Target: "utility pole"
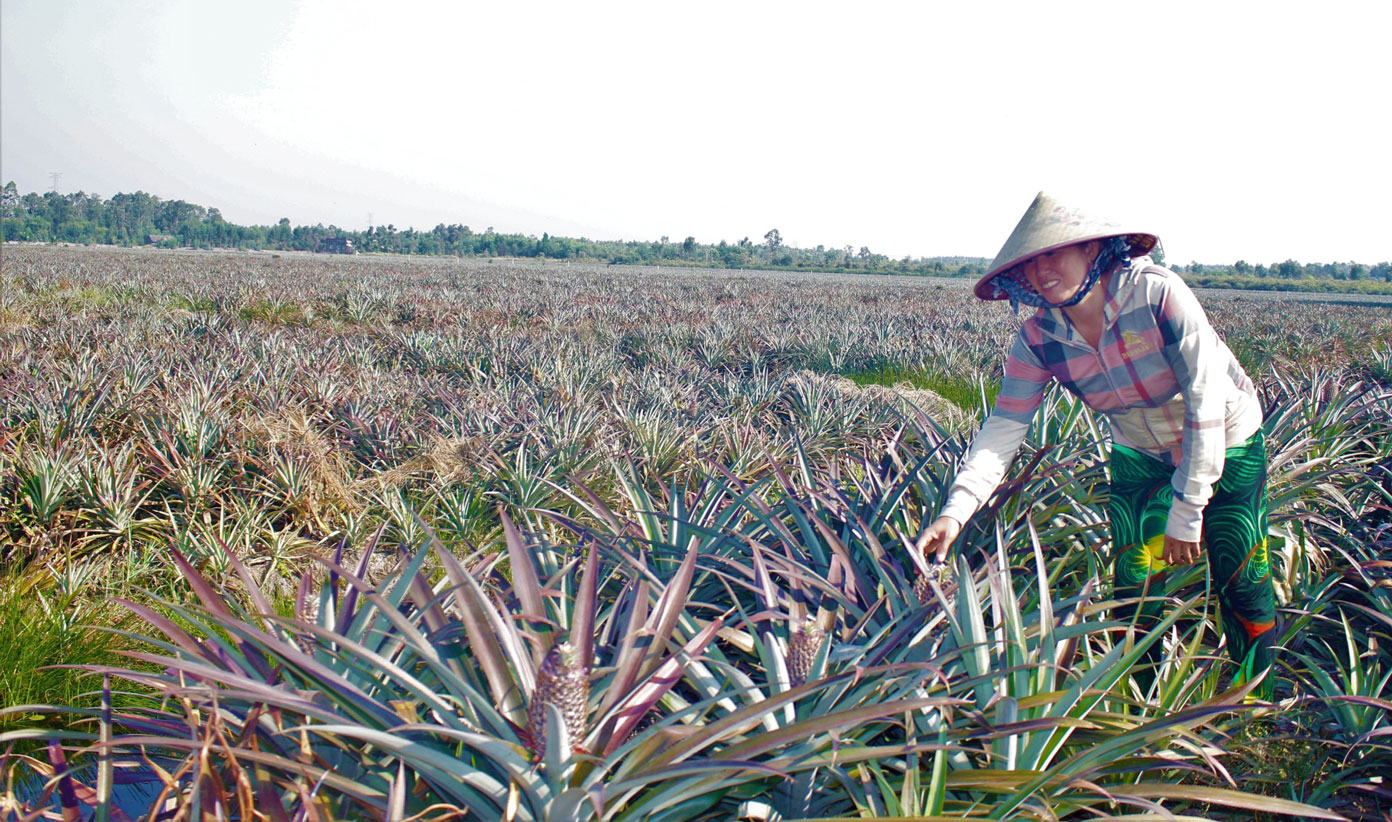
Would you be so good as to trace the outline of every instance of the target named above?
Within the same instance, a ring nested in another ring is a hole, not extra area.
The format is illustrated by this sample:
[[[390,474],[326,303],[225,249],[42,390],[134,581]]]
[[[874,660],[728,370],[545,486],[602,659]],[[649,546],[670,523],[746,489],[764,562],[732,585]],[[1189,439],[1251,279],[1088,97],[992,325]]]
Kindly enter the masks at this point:
[[[368,212],[367,217],[370,231],[373,227],[374,223],[374,212]]]
[[[57,193],[58,189],[58,183],[62,175],[62,172],[50,172],[49,175],[52,181],[52,192]]]

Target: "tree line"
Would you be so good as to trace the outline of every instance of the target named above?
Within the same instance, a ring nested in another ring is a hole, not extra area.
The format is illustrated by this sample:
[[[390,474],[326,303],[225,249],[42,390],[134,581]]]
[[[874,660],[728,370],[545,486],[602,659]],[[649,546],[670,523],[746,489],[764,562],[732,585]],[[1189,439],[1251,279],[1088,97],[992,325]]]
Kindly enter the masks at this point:
[[[1269,280],[1276,281],[1289,280],[1375,281],[1392,282],[1392,263],[1382,262],[1372,265],[1350,262],[1318,263],[1301,263],[1292,259],[1268,266],[1262,264],[1252,265],[1241,259],[1230,265],[1214,265],[1194,263],[1176,268],[1189,276],[1190,281],[1226,277],[1258,282]]]
[[[629,264],[658,264],[742,268],[757,267],[974,277],[985,271],[982,258],[891,258],[862,246],[796,248],[785,245],[777,229],[768,232],[760,244],[747,237],[734,242],[700,243],[690,236],[676,242],[665,236],[656,241],[616,241],[496,232],[491,226],[478,232],[466,225],[442,223],[429,230],[400,229],[390,224],[357,231],[319,224],[294,226],[284,217],[273,226],[235,224],[224,219],[219,210],[179,200],[168,200],[140,191],[104,199],[98,194],[54,192],[19,194],[13,181],[5,185],[0,203],[0,226],[6,241],[133,245],[151,244],[172,247],[311,251],[328,238],[348,238],[358,251],[420,255],[538,257]]]
[[[807,270],[938,276],[975,277],[985,272],[988,259],[975,257],[891,258],[862,246],[798,248],[786,245],[778,229],[770,229],[757,244],[748,237],[733,242],[701,243],[690,235],[676,242],[665,236],[656,241],[618,241],[495,232],[491,226],[480,232],[465,225],[440,223],[430,230],[399,229],[390,224],[357,231],[319,224],[293,226],[287,217],[272,225],[242,226],[225,220],[219,210],[180,200],[165,200],[142,191],[103,198],[98,194],[45,192],[20,195],[14,182],[8,182],[0,193],[0,230],[5,241],[133,245],[153,244],[169,247],[312,251],[328,238],[348,238],[359,251],[416,255],[528,257],[612,263]],[[1268,267],[1239,261],[1230,266],[1193,264],[1175,267],[1195,283],[1246,287],[1290,287],[1308,280],[1392,283],[1392,265],[1386,262],[1370,265],[1354,263],[1303,264],[1291,260]]]

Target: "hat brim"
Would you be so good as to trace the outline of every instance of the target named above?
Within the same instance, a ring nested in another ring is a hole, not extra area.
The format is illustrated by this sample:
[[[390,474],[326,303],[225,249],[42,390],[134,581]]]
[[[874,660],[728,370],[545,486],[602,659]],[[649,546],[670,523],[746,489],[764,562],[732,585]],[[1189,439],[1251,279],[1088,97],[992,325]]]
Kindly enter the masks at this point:
[[[1159,244],[1158,237],[1154,234],[1122,231],[1123,232],[1105,232],[1079,238],[1071,238],[1066,241],[1034,250],[1027,254],[1007,261],[994,267],[979,279],[974,287],[975,296],[983,300],[1002,300],[1007,298],[988,284],[995,278],[1037,257],[1066,247],[1114,237],[1127,237],[1130,244],[1130,256],[1134,258],[1147,254]]]

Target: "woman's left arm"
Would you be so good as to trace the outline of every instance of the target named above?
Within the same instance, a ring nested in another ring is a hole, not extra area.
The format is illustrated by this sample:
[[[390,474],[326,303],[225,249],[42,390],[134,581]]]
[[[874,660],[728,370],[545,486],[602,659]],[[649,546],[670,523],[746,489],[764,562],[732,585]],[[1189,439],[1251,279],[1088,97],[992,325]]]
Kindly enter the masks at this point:
[[[1223,471],[1226,445],[1225,418],[1227,399],[1233,385],[1227,370],[1229,353],[1218,337],[1192,290],[1175,274],[1161,278],[1158,302],[1154,308],[1164,345],[1164,354],[1178,381],[1185,405],[1182,435],[1182,453],[1172,479],[1174,496],[1165,530],[1167,559],[1172,555],[1181,562],[1196,560],[1202,529],[1202,514]]]

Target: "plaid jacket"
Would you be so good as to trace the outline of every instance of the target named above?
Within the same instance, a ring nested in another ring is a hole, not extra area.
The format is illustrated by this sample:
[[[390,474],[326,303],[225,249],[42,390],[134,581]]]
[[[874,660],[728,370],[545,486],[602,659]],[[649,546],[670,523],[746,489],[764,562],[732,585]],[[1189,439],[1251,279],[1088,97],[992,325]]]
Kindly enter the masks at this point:
[[[1202,513],[1223,470],[1225,448],[1244,442],[1261,428],[1262,413],[1253,384],[1224,343],[1218,338],[1191,289],[1175,274],[1143,256],[1111,276],[1107,289],[1103,334],[1096,349],[1076,333],[1060,309],[1041,309],[1025,322],[1007,355],[1003,384],[993,410],[979,432],[950,491],[942,513],[964,523],[994,491],[1019,448],[1050,380],[1055,380],[1109,419],[1114,441],[1156,457],[1175,468],[1172,482],[1174,495],[1165,533],[1188,542],[1201,539]]]

